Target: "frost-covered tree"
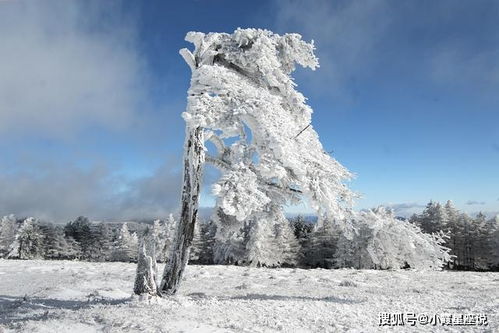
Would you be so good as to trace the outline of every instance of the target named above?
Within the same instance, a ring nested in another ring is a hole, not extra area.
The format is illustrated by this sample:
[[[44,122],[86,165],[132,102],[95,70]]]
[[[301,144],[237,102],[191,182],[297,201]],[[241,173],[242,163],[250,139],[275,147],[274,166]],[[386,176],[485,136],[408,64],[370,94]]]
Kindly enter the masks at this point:
[[[302,265],[308,267],[333,268],[335,259],[334,255],[336,251],[339,231],[332,223],[322,223],[324,224],[314,226],[310,231],[306,231],[302,240]],[[348,240],[350,239],[344,238]]]
[[[275,224],[275,241],[277,245],[278,249],[277,253],[278,261],[279,266],[293,267],[297,266],[301,259],[301,246],[299,241],[295,235],[291,225],[289,221],[285,218],[283,213],[281,220]]]
[[[150,228],[146,228],[144,234],[141,238],[140,243],[138,247],[137,264],[136,276],[134,286],[134,293],[137,295],[142,295],[147,294],[151,296],[157,296],[157,291],[156,276],[157,272],[156,255],[156,245],[157,239],[155,239],[156,236]]]
[[[40,228],[43,235],[43,254],[44,258],[49,259],[68,259],[68,249],[69,245],[65,237],[64,230],[61,226],[56,226],[49,224],[41,225],[40,224]]]
[[[66,236],[74,239],[78,244],[81,253],[79,258],[86,260],[91,260],[94,250],[94,240],[91,228],[91,224],[88,218],[83,216],[78,216],[74,221],[70,221],[64,228]]]
[[[39,227],[36,218],[30,217],[24,220],[19,228],[15,237],[15,242],[11,245],[10,252],[7,256],[11,258],[28,259],[32,259],[41,258],[43,255],[43,236]]]
[[[494,219],[489,220],[488,224],[490,228],[489,231],[489,240],[490,256],[489,267],[496,270],[499,270],[499,214]]]
[[[209,264],[213,264],[213,250],[215,238],[216,229],[216,225],[211,220],[202,222],[196,224],[194,236],[191,249],[190,254],[189,262],[197,264],[201,264],[205,265]]]
[[[137,257],[138,245],[138,239],[136,233],[130,233],[127,223],[123,223],[119,232],[119,235],[115,242],[113,251],[112,256],[113,260],[118,261],[125,261],[123,262],[135,261]]]
[[[0,258],[6,257],[10,251],[10,247],[14,242],[16,238],[17,228],[18,230],[18,225],[16,217],[12,214],[10,215],[4,216],[0,218]]]
[[[381,207],[377,209],[356,214],[352,224],[363,231],[355,233],[350,243],[352,244],[353,258],[357,257],[361,261],[357,264],[352,261],[352,267],[365,268],[397,269],[409,266],[416,269],[439,269],[450,260],[449,249],[443,246],[445,242],[444,235],[440,233],[430,234],[425,234],[417,225],[396,219],[392,212]]]
[[[91,259],[97,261],[106,261],[110,259],[113,246],[113,234],[110,228],[107,223],[102,222],[100,223],[96,223],[91,225],[91,233],[93,240],[93,250],[90,254]]]
[[[213,260],[215,264],[233,264],[244,265],[248,263],[247,249],[246,245],[249,239],[249,234],[251,229],[251,225],[249,221],[245,221],[239,228],[234,228],[235,222],[233,221],[235,218],[224,213],[219,209],[213,217],[214,222],[216,225],[216,229],[213,252]],[[218,231],[221,229],[226,229],[222,231]]]
[[[425,208],[420,216],[419,215],[416,222],[423,232],[428,233],[434,233],[438,232],[442,230],[446,224],[447,219],[446,210],[439,202],[430,201]]]
[[[168,261],[175,234],[175,230],[177,225],[177,222],[174,217],[173,214],[169,214],[168,218],[165,221],[159,220],[154,221],[153,228],[153,232],[156,236],[155,235],[156,243],[156,248],[158,252],[158,256],[157,257],[159,262],[166,262]]]
[[[352,194],[342,181],[352,177],[348,171],[324,151],[311,124],[312,109],[306,104],[305,97],[295,89],[295,85],[290,75],[295,70],[295,64],[314,69],[319,65],[314,53],[314,44],[303,41],[298,34],[278,35],[266,30],[254,29],[237,29],[233,34],[189,32],[185,39],[195,45],[194,52],[182,48],[181,53],[192,70],[192,76],[187,109],[183,116],[187,124],[184,164],[184,180],[180,221],[171,259],[166,267],[161,288],[164,292],[175,293],[188,257],[189,247],[192,241],[196,217],[200,182],[205,149],[205,140],[211,140],[217,148],[218,156],[206,156],[207,160],[222,170],[223,174],[213,190],[217,198],[217,207],[227,215],[235,217],[233,230],[240,229],[242,222],[272,211],[268,208],[269,203],[281,205],[307,197],[318,214],[320,223],[327,215],[344,216],[344,208],[351,204]],[[229,138],[236,139],[228,151],[224,140]],[[219,228],[217,232],[227,232],[227,228]],[[270,215],[262,219],[266,221],[272,219]],[[268,226],[260,226],[260,231]]]

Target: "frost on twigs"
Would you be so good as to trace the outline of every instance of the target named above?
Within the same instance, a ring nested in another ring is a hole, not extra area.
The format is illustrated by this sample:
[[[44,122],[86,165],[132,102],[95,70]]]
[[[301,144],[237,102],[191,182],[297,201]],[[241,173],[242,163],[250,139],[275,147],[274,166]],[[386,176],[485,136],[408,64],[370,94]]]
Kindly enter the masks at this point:
[[[301,93],[295,89],[296,85],[291,75],[297,65],[314,70],[319,66],[313,42],[305,42],[299,34],[279,35],[267,30],[255,29],[238,29],[231,34],[189,32],[185,39],[194,44],[194,51],[181,50],[181,54],[193,70],[187,108],[183,115],[188,128],[203,128],[207,139],[214,143],[217,149],[216,154],[208,154],[205,160],[221,170],[222,176],[212,189],[217,200],[215,221],[218,221],[217,238],[227,240],[225,245],[219,246],[221,257],[227,257],[228,249],[234,248],[231,244],[239,243],[238,247],[260,246],[264,240],[260,239],[266,232],[283,235],[285,228],[281,217],[283,206],[308,200],[323,220],[329,217],[349,216],[354,195],[344,183],[352,177],[351,173],[333,158],[325,152],[311,123],[312,110]],[[255,250],[244,257],[253,264],[268,257],[264,251]],[[246,246],[239,241],[238,229],[246,226],[250,238]]]
[[[208,156],[207,160],[222,170],[223,175],[214,188],[214,193],[218,199],[217,208],[241,221],[270,210],[267,206],[272,202],[281,205],[307,198],[322,215],[338,217],[349,211],[354,195],[343,183],[352,177],[351,173],[333,158],[325,152],[311,123],[312,109],[306,103],[306,98],[298,91],[291,75],[297,65],[314,69],[318,67],[318,60],[314,54],[314,44],[303,40],[299,34],[278,35],[267,30],[255,29],[237,29],[233,34],[188,32],[186,39],[195,45],[191,58],[186,51],[181,51],[188,64],[193,58],[197,67],[192,74],[187,109],[183,116],[189,127],[202,127],[213,137],[215,132],[219,140],[230,139],[233,143],[217,156]]]

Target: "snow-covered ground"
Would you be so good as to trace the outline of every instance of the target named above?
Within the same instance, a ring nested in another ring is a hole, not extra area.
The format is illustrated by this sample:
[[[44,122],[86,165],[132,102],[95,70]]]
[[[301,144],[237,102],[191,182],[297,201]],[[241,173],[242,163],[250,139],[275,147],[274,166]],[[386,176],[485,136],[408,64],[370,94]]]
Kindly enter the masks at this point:
[[[131,297],[135,268],[135,264],[119,263],[90,263],[70,261],[28,261],[0,260],[0,332],[20,331],[25,332],[170,332],[321,332],[354,331],[360,332],[387,331],[466,331],[499,332],[499,273],[459,272],[430,272],[408,271],[269,269],[228,266],[189,266],[181,289],[178,296],[151,301],[138,300]],[[456,315],[487,314],[488,326],[459,326],[425,325],[388,327],[379,325],[379,313],[410,313],[431,315],[448,313]]]

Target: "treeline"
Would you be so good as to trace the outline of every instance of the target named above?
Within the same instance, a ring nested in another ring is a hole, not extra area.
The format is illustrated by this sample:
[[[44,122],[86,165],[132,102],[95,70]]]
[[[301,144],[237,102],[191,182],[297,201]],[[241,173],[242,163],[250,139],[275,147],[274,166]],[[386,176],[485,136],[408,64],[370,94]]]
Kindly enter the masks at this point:
[[[85,217],[79,217],[63,226],[42,222],[34,218],[17,218],[13,215],[1,217],[0,224],[0,257],[18,259],[73,259],[93,261],[135,261],[138,249],[138,235],[141,231],[130,232],[127,223],[114,224],[91,222]]]
[[[453,261],[448,263],[448,268],[452,269],[467,270],[497,270],[499,267],[499,216],[488,220],[484,214],[479,213],[473,218],[467,214],[456,209],[450,201],[443,205],[441,203],[430,201],[422,213],[413,215],[410,219],[410,222],[416,224],[426,233],[435,233],[441,231],[447,235],[445,246],[451,249],[450,254],[454,256]]]
[[[367,268],[371,269],[437,267],[442,259],[440,245],[448,247],[453,258],[447,265],[447,269],[487,270],[499,269],[499,219],[486,219],[482,213],[472,218],[454,208],[450,202],[444,205],[431,201],[421,214],[414,215],[407,221],[400,220],[384,210],[361,213],[357,218],[362,220],[349,238],[332,223],[325,223],[320,226],[300,216],[270,224],[260,224],[250,220],[229,233],[217,233],[217,225],[224,225],[210,221],[201,221],[197,226],[190,254],[190,264],[229,264],[274,267],[339,268],[349,267],[361,269]],[[154,243],[158,262],[167,262],[177,223],[172,216],[165,220],[159,220],[149,223],[106,223],[92,222],[84,217],[79,217],[63,226],[40,222],[33,218],[17,219],[11,215],[0,219],[0,257],[23,259],[72,259],[92,261],[113,261],[136,262],[139,244],[146,231]]]

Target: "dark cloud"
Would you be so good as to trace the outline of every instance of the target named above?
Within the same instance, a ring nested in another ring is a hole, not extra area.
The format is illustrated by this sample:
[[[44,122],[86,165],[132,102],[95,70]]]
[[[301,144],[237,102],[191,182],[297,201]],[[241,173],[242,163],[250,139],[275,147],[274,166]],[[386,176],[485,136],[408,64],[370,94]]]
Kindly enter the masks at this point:
[[[0,174],[0,215],[14,214],[22,216],[34,216],[42,219],[59,222],[65,222],[79,215],[84,215],[97,220],[108,220],[163,217],[177,209],[180,201],[179,191],[180,189],[181,173],[178,167],[178,160],[170,160],[151,175],[133,180],[128,179],[122,176],[117,176],[106,166],[96,166],[86,170],[77,167],[59,166],[46,167],[42,170],[35,172],[26,171],[13,174]]]
[[[469,205],[484,205],[487,203],[483,201],[478,201],[470,200],[468,201],[464,204]]]
[[[390,203],[382,205],[393,210],[396,215],[406,217],[411,215],[419,211],[423,208],[425,207],[425,205],[417,203],[401,203],[395,204]]]

